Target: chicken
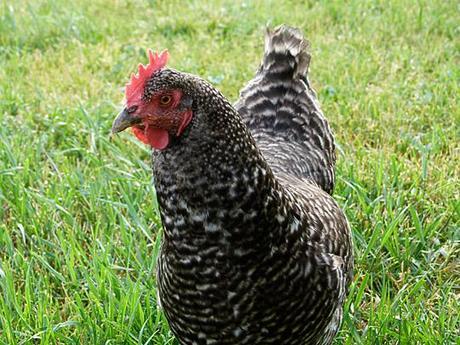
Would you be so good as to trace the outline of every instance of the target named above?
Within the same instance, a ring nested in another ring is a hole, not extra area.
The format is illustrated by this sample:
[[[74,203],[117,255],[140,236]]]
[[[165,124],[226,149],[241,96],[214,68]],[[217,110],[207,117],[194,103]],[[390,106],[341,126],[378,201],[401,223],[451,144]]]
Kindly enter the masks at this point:
[[[139,75],[133,75],[127,87],[125,108],[113,122],[112,133],[131,127],[137,138],[153,147],[153,174],[164,231],[158,262],[158,285],[160,302],[173,333],[181,344],[330,344],[341,326],[343,304],[352,278],[353,259],[351,235],[346,217],[331,196],[334,184],[335,147],[333,137],[306,76],[310,60],[306,41],[297,29],[282,26],[266,34],[265,52],[262,63],[255,77],[242,91],[240,100],[233,106],[222,94],[206,81],[196,76],[167,68],[168,53],[154,54],[149,50],[149,65],[139,66]]]

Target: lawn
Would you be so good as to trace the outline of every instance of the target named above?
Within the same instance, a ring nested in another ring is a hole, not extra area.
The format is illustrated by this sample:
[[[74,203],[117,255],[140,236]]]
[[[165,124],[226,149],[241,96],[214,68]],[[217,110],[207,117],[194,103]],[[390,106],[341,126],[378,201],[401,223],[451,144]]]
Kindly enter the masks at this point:
[[[86,0],[74,2],[61,0],[0,1],[0,344],[176,344],[156,303],[155,261],[159,246],[161,228],[151,178],[149,150],[126,132],[114,140],[109,139],[110,125],[121,105],[124,84],[139,62],[146,62],[145,48],[170,49],[170,66],[206,77],[233,101],[237,99],[239,90],[253,75],[262,54],[264,26],[285,23],[300,27],[312,43],[311,79],[337,138],[338,152],[336,199],[344,209],[352,226],[356,258],[355,281],[346,304],[344,323],[336,344],[459,344],[460,315],[460,213],[459,192],[460,140],[459,83],[460,77],[459,6],[456,1],[235,1],[114,1]]]

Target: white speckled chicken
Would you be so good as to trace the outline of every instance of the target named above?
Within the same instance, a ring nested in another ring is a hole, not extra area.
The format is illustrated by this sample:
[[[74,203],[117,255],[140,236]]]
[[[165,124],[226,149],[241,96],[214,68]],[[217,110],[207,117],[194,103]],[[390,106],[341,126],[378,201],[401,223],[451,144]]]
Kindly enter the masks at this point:
[[[158,263],[158,280],[160,301],[172,331],[181,344],[331,344],[340,326],[344,300],[352,278],[353,259],[350,229],[343,213],[331,196],[334,184],[335,147],[332,135],[307,78],[310,56],[307,51],[307,43],[297,29],[281,26],[266,35],[265,52],[261,65],[255,77],[242,91],[240,100],[234,106],[210,84],[201,78],[165,67],[168,56],[166,52],[159,55],[149,52],[149,66],[139,66],[139,72],[126,87],[126,107],[115,120],[112,129],[114,134],[132,126],[135,135],[153,148],[153,171],[164,230],[163,241]]]

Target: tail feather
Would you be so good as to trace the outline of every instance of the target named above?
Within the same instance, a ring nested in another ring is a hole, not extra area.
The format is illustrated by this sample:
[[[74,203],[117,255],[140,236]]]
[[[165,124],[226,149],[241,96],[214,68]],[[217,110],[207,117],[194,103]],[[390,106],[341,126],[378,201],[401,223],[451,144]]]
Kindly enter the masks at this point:
[[[307,75],[310,63],[309,44],[298,29],[293,28],[283,25],[272,31],[267,31],[265,38],[265,52],[260,66],[255,77],[241,92],[240,98],[235,106],[250,129],[256,141],[273,170],[275,174],[280,176],[287,174],[303,179],[308,179],[331,194],[334,184],[335,149],[333,137],[328,124],[321,111],[316,98],[316,94],[310,85]]]
[[[307,74],[311,57],[308,52],[309,42],[305,40],[302,34],[298,29],[289,27],[284,25],[279,27],[272,32],[267,28],[265,36],[265,50],[263,59],[261,65],[264,70],[269,71],[276,65],[280,66],[280,60],[288,54],[294,59],[285,59],[284,61],[286,63],[285,67],[287,71],[292,71],[292,78],[301,77]]]

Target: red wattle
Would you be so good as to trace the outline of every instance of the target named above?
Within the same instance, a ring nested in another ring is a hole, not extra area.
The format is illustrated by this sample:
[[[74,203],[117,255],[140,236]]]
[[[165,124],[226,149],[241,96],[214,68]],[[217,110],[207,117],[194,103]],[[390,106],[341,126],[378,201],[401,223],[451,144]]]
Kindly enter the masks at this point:
[[[149,144],[149,142],[145,134],[143,129],[136,127],[132,127],[132,131],[137,138],[138,139],[145,144]]]
[[[164,129],[157,128],[147,127],[145,131],[145,134],[148,142],[153,148],[161,150],[165,149],[169,144],[169,140],[170,140],[168,131]]]

